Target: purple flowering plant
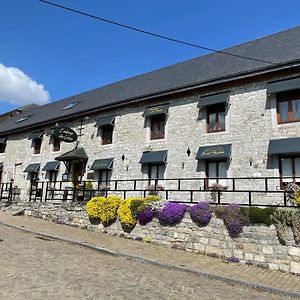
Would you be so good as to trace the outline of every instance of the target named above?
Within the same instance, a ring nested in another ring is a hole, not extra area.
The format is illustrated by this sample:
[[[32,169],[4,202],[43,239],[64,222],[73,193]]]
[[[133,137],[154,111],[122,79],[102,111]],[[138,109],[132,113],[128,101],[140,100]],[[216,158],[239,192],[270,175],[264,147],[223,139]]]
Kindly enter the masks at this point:
[[[202,226],[206,226],[210,221],[212,217],[211,208],[208,202],[204,201],[202,201],[197,204],[192,206],[189,210],[191,219],[196,223]]]
[[[245,220],[242,214],[241,215],[240,206],[237,204],[230,204],[224,208],[224,213],[222,214],[222,218],[230,236],[232,237],[236,237],[243,231],[243,227],[245,223]]]
[[[186,206],[181,204],[168,202],[162,209],[157,212],[157,216],[160,222],[167,225],[174,225],[180,222],[183,218],[186,210]]]
[[[140,212],[138,213],[137,218],[140,225],[145,225],[152,221],[154,216],[154,213],[152,209],[148,207],[146,208]]]
[[[227,259],[228,262],[237,263],[240,261],[239,258],[233,256],[228,258]]]

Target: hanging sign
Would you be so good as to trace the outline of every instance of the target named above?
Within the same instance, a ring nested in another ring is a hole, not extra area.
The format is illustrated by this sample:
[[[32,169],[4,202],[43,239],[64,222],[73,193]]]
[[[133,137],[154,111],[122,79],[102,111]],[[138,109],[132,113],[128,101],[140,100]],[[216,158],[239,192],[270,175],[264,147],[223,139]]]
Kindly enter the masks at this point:
[[[76,141],[77,140],[77,136],[76,132],[72,129],[68,127],[64,126],[57,126],[59,127],[55,127],[53,133],[54,136],[61,141],[68,143],[72,143]]]

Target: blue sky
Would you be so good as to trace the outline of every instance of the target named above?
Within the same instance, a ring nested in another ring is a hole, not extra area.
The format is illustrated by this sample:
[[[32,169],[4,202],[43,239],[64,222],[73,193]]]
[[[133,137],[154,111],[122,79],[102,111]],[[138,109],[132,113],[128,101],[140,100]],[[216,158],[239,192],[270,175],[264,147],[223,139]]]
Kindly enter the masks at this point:
[[[1,14],[0,23],[0,113],[13,109],[40,97],[42,102],[54,101],[113,82],[208,53],[208,52],[143,35],[65,11],[42,3],[36,0],[1,0],[0,7]],[[251,1],[195,0],[154,0],[150,1],[132,0],[53,0],[53,2],[143,29],[212,48],[220,49],[299,25],[300,0]]]

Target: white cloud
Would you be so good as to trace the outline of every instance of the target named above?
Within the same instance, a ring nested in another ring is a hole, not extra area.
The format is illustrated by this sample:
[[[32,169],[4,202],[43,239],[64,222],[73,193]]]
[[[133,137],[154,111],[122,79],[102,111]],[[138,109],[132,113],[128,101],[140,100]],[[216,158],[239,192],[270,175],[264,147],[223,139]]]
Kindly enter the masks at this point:
[[[13,104],[22,106],[30,103],[43,104],[47,103],[50,99],[49,93],[47,92],[42,84],[39,84],[33,80],[21,70],[17,68],[11,67],[7,67],[0,63],[0,102],[9,102]]]

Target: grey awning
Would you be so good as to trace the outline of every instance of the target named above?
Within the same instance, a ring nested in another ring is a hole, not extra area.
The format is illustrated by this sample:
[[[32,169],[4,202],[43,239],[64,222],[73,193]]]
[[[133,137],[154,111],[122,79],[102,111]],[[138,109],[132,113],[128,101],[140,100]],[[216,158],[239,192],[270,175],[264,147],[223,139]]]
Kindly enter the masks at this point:
[[[29,135],[28,139],[31,140],[37,139],[41,139],[44,133],[43,131],[38,131],[40,132],[34,132]]]
[[[267,93],[271,94],[272,93],[282,92],[287,91],[298,89],[300,89],[300,78],[295,78],[293,79],[280,81],[269,83],[267,85]]]
[[[167,150],[163,150],[161,151],[151,151],[143,152],[142,156],[139,162],[139,163],[144,164],[150,163],[155,164],[162,164],[166,162],[167,154]]]
[[[0,144],[5,144],[7,139],[6,137],[1,137],[0,140]]]
[[[98,127],[108,125],[112,125],[114,124],[115,116],[109,116],[105,117],[98,119],[95,125],[93,126]]]
[[[25,172],[31,173],[32,172],[38,172],[38,171],[40,167],[40,163],[36,163],[32,164],[29,164],[24,171]]]
[[[231,155],[231,144],[224,144],[226,145],[221,145],[209,146],[199,147],[196,157],[197,160],[211,160],[226,159],[230,157]]]
[[[168,104],[166,105],[162,105],[150,107],[146,108],[143,114],[143,118],[144,116],[145,118],[157,115],[167,114],[168,112],[169,105]]]
[[[108,170],[112,169],[113,159],[114,158],[109,158],[107,159],[99,159],[95,160],[90,168],[90,170]]]
[[[88,157],[84,149],[82,148],[76,148],[55,158],[55,160],[62,161],[78,160],[87,160],[88,158]]]
[[[42,171],[57,171],[59,168],[60,162],[58,161],[50,161],[52,162],[47,162],[45,166],[43,167]]]
[[[0,169],[3,169],[3,162],[0,162]]]
[[[268,155],[285,154],[295,154],[300,153],[300,137],[296,138],[288,138],[284,139],[270,140],[269,143],[268,151]]]
[[[230,94],[229,92],[223,92],[225,93],[221,93],[207,96],[202,96],[200,99],[199,104],[198,102],[198,107],[203,107],[216,104],[223,103],[227,102],[229,98]]]

